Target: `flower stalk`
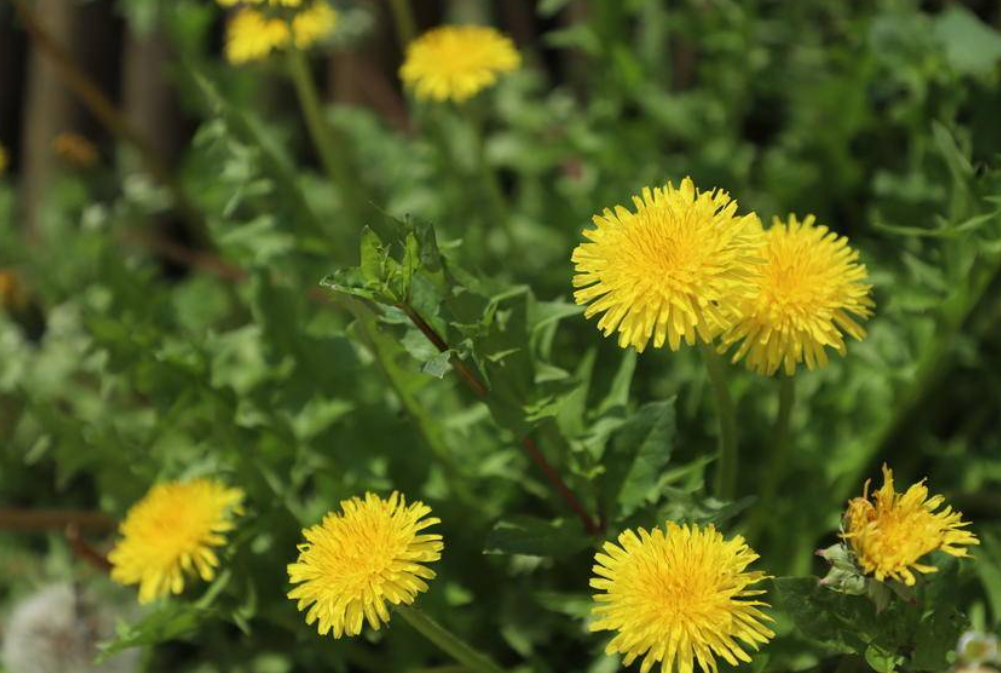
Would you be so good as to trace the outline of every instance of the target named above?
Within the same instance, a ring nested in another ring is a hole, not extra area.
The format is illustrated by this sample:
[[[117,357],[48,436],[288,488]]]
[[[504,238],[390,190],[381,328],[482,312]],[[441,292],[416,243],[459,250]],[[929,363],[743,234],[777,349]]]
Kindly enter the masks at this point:
[[[303,52],[295,46],[294,41],[287,53],[288,71],[296,91],[308,130],[325,171],[329,179],[340,195],[342,207],[346,210],[349,218],[354,224],[360,227],[365,196],[347,162],[344,150],[345,144],[336,131],[325,119],[319,93],[310,71],[307,59]]]
[[[408,0],[390,0],[390,6],[393,17],[398,41],[402,52],[406,52],[408,45],[417,37],[417,31],[416,22]]]
[[[780,375],[778,383],[778,409],[772,434],[772,439],[762,478],[762,484],[759,494],[759,502],[754,510],[746,531],[746,536],[753,541],[761,531],[767,518],[772,512],[772,506],[785,473],[786,460],[790,438],[790,429],[792,413],[795,405],[795,376]]]
[[[515,242],[511,227],[509,206],[498,175],[489,161],[487,154],[487,150],[485,122],[476,112],[467,108],[465,115],[472,131],[476,155],[475,159],[487,200],[490,205],[494,220],[494,224],[499,224],[507,236],[511,245]]]
[[[399,614],[418,632],[433,644],[462,664],[470,671],[477,673],[504,673],[503,669],[486,656],[476,650],[453,633],[449,631],[420,610],[407,606],[399,606],[394,610]]]
[[[715,397],[719,427],[719,460],[716,472],[715,490],[716,496],[722,500],[729,501],[733,500],[736,494],[736,482],[739,459],[736,431],[736,408],[729,390],[722,360],[710,344],[703,344],[702,349],[703,357],[708,375]]]
[[[603,528],[602,521],[591,516],[557,471],[549,463],[533,439],[527,436],[521,439],[522,447],[536,466],[541,470],[552,487],[579,517],[586,531],[590,534],[598,534]],[[440,352],[446,352],[450,350],[448,343],[407,303],[396,305]],[[453,354],[450,359],[450,363],[463,381],[481,400],[489,394],[489,389],[462,360]]]

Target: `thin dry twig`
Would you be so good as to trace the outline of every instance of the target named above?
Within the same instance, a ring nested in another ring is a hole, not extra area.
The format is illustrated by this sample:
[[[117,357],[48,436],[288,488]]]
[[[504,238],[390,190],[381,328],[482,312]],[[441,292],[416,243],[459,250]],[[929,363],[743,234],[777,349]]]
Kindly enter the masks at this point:
[[[0,530],[29,531],[42,531],[59,530],[69,526],[74,526],[77,530],[108,531],[115,529],[117,522],[112,517],[99,512],[71,510],[42,510],[9,508],[0,510]]]

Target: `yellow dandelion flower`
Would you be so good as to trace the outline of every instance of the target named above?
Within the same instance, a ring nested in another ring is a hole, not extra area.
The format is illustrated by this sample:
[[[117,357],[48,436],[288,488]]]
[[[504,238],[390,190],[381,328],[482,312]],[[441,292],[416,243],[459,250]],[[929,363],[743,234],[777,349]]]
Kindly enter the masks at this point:
[[[607,336],[619,331],[618,345],[643,351],[651,338],[658,349],[666,343],[676,351],[683,340],[692,346],[698,339],[709,342],[731,323],[732,314],[753,289],[763,237],[758,219],[754,214],[737,216],[737,204],[725,191],[700,192],[689,177],[676,189],[670,182],[664,188],[644,189],[641,196],[634,196],[635,214],[619,205],[593,217],[595,228],[582,233],[590,241],[580,244],[571,255],[577,272],[573,280],[577,304],[588,304],[585,317],[604,313],[597,325]]]
[[[300,545],[298,561],[287,566],[291,583],[298,584],[287,596],[298,601],[298,611],[308,609],[306,624],[318,623],[318,631],[322,636],[332,631],[335,638],[360,634],[365,619],[375,631],[390,620],[387,601],[393,605],[413,603],[417,594],[428,589],[425,579],[435,578],[435,572],[423,564],[440,560],[443,544],[441,535],[420,533],[441,520],[435,518],[423,518],[432,510],[420,501],[407,504],[402,494],[395,492],[386,500],[370,493],[341,502],[341,513],[329,512],[320,524],[302,531],[307,542]]]
[[[622,653],[627,666],[643,655],[641,673],[646,673],[659,661],[663,673],[692,673],[695,660],[706,673],[715,673],[717,655],[732,665],[751,660],[740,642],[755,650],[775,635],[763,622],[774,621],[759,609],[768,605],[753,598],[766,592],[749,587],[767,578],[764,572],[746,570],[759,557],[740,536],[727,540],[711,525],[704,528],[667,522],[666,533],[655,527],[652,532],[627,530],[618,537],[618,545],[608,541],[596,556],[590,586],[603,592],[595,595],[590,631],[610,630],[617,632],[606,648],[606,654]]]
[[[86,138],[78,134],[70,132],[64,132],[57,135],[52,144],[53,152],[66,163],[77,168],[87,168],[92,166],[98,161],[98,152],[96,147]]]
[[[243,491],[209,479],[197,479],[187,482],[173,482],[155,485],[128,513],[120,528],[122,538],[107,557],[112,564],[111,579],[123,585],[139,584],[139,601],[144,604],[169,593],[177,594],[183,591],[185,575],[197,575],[206,581],[213,580],[219,561],[214,549],[226,543],[225,533],[234,528],[232,517],[242,513]]]
[[[225,54],[228,61],[234,64],[241,64],[263,59],[279,48],[288,43],[289,35],[288,24],[280,19],[269,19],[259,12],[251,9],[241,9],[230,21],[227,28]]]
[[[781,367],[791,376],[803,361],[810,370],[828,363],[825,347],[831,347],[843,355],[846,350],[843,333],[860,340],[866,333],[856,319],[866,319],[871,315],[874,304],[869,295],[872,287],[865,283],[867,276],[866,266],[858,264],[858,252],[848,246],[848,241],[823,226],[815,225],[815,216],[809,215],[801,222],[792,214],[786,224],[777,219],[766,233],[762,254],[764,261],[753,295],[745,300],[740,311],[741,317],[722,338],[725,345],[743,340],[733,355],[734,363],[744,357],[748,368],[760,374],[771,375]]]
[[[512,41],[506,36],[491,27],[477,26],[444,26],[426,32],[408,46],[405,61],[400,70],[400,76],[406,86],[413,89],[418,99],[451,100],[461,103],[496,83],[499,74],[516,70],[520,66],[521,58]]]
[[[325,1],[320,0],[308,8],[295,14],[291,19],[291,30],[289,20],[277,17],[270,17],[254,9],[244,8],[237,12],[228,24],[225,51],[226,59],[236,65],[264,59],[276,51],[286,48],[294,35],[297,48],[307,48],[329,35],[336,26],[337,14]]]
[[[875,576],[878,581],[897,580],[909,586],[914,585],[916,580],[912,571],[923,573],[936,572],[936,567],[918,563],[926,555],[934,551],[941,551],[956,557],[967,557],[969,545],[978,545],[979,541],[973,533],[962,529],[970,524],[962,520],[962,514],[947,506],[938,512],[945,499],[939,495],[930,497],[924,481],[910,486],[905,493],[896,493],[892,469],[884,465],[882,469],[885,484],[869,499],[870,480],[865,483],[862,497],[851,499],[843,518],[843,535],[855,552],[863,572]]]
[[[0,144],[0,175],[2,175],[6,170],[8,162],[7,155],[5,148]]]
[[[296,47],[306,48],[327,37],[334,29],[337,19],[337,13],[325,2],[317,2],[310,8],[295,15],[292,22],[292,32],[295,38]]]

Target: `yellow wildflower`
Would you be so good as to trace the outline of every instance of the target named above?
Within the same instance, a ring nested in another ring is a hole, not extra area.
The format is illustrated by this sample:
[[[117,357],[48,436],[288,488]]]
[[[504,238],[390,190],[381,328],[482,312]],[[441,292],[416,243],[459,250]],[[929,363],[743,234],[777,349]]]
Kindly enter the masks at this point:
[[[874,575],[878,581],[896,580],[910,586],[915,584],[916,578],[912,571],[923,573],[936,572],[936,567],[918,562],[926,555],[934,551],[941,551],[959,558],[968,557],[968,545],[978,545],[979,541],[973,533],[962,529],[970,524],[962,520],[962,514],[947,506],[943,510],[936,512],[945,502],[941,494],[931,497],[923,481],[911,486],[903,493],[896,493],[892,469],[884,465],[882,469],[885,484],[869,499],[870,481],[866,480],[862,497],[851,499],[843,518],[843,536],[851,545],[865,574]]]
[[[295,39],[295,43],[298,48],[306,48],[327,37],[333,30],[336,24],[337,18],[336,12],[325,2],[316,2],[310,9],[298,13],[293,17],[292,26],[292,33]]]
[[[859,340],[865,337],[865,330],[852,318],[868,319],[874,305],[869,295],[872,287],[865,283],[867,276],[866,266],[858,264],[858,252],[849,247],[846,238],[837,235],[824,226],[815,226],[815,216],[809,215],[801,222],[792,214],[786,225],[777,219],[766,233],[762,254],[764,261],[756,281],[754,294],[744,299],[740,307],[739,318],[723,338],[724,345],[743,340],[733,356],[734,363],[744,357],[748,368],[760,374],[771,375],[781,367],[790,376],[803,361],[809,369],[825,366],[828,361],[825,347],[831,347],[843,356],[846,350],[843,332]]]
[[[297,600],[299,611],[307,609],[306,624],[318,623],[318,631],[322,636],[332,631],[335,638],[360,634],[365,620],[376,630],[391,618],[386,604],[412,604],[418,594],[429,589],[425,579],[435,578],[435,572],[423,564],[440,560],[443,544],[441,535],[420,533],[441,520],[435,518],[423,518],[432,511],[422,502],[407,503],[401,494],[395,492],[385,501],[372,493],[341,502],[341,513],[329,512],[320,524],[304,530],[305,543],[299,545],[299,556],[296,562],[288,565],[289,581],[298,585],[287,596]]]
[[[325,0],[317,0],[310,7],[298,12],[289,19],[269,16],[255,9],[244,8],[239,10],[228,25],[225,52],[227,60],[234,64],[242,64],[266,58],[274,52],[289,47],[293,35],[297,48],[308,48],[330,34],[336,25],[337,15]]]
[[[143,499],[131,508],[120,528],[122,538],[108,556],[112,566],[111,579],[123,585],[139,584],[139,601],[144,604],[169,593],[179,594],[183,590],[185,575],[197,575],[206,581],[213,580],[219,561],[214,549],[225,544],[225,533],[235,528],[231,517],[242,513],[243,491],[210,479],[198,479],[187,482],[171,482],[154,486]]]
[[[608,541],[596,556],[590,586],[605,593],[596,594],[590,631],[611,630],[617,632],[606,648],[606,654],[622,653],[627,666],[642,655],[641,673],[646,673],[659,661],[663,673],[692,673],[695,661],[707,673],[717,672],[716,656],[733,665],[751,660],[741,643],[755,650],[775,635],[763,622],[774,621],[759,609],[768,605],[754,598],[765,591],[749,587],[767,578],[763,572],[746,570],[759,557],[739,535],[727,541],[712,525],[704,528],[667,522],[666,533],[655,527],[652,532],[627,530],[618,537],[618,545]]]
[[[506,36],[491,27],[477,26],[444,26],[426,32],[408,46],[405,61],[400,70],[400,76],[406,86],[413,89],[418,99],[451,100],[461,103],[496,83],[499,74],[515,70],[521,65],[521,58],[512,41]]]
[[[582,232],[589,241],[579,245],[571,255],[577,273],[573,280],[577,304],[588,304],[585,317],[604,313],[597,325],[607,336],[619,331],[618,345],[643,351],[651,338],[658,349],[666,343],[676,351],[683,340],[692,346],[698,339],[709,342],[729,325],[736,308],[751,295],[760,260],[759,253],[763,238],[758,218],[752,214],[737,216],[737,204],[725,191],[700,192],[689,177],[677,189],[669,182],[664,188],[644,189],[641,196],[634,196],[635,214],[620,206],[593,217],[595,228]]]
[[[1,177],[6,170],[8,162],[6,150],[2,144],[0,144],[0,175]]]

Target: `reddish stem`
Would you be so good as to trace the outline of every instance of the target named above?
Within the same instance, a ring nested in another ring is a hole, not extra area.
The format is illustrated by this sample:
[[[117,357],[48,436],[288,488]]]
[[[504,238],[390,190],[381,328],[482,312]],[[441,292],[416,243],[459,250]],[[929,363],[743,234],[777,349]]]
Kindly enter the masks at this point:
[[[71,524],[66,527],[65,534],[71,549],[77,557],[99,570],[105,573],[110,573],[112,566],[106,557],[99,552],[82,537],[80,533],[79,528],[76,524]]]
[[[70,526],[74,526],[78,529],[88,529],[98,531],[106,531],[115,529],[116,522],[113,518],[98,512],[67,510],[38,510],[16,509],[0,509],[0,530],[33,531],[57,530]]]
[[[539,468],[556,491],[581,520],[586,531],[590,534],[600,533],[603,527],[603,523],[594,519],[587,511],[557,471],[550,465],[534,440],[526,436],[521,441],[521,445],[531,459]],[[409,305],[401,303],[397,305],[430,342],[442,353],[450,350],[446,341]],[[486,386],[464,362],[453,353],[449,361],[460,377],[480,400],[486,398],[490,391]]]

